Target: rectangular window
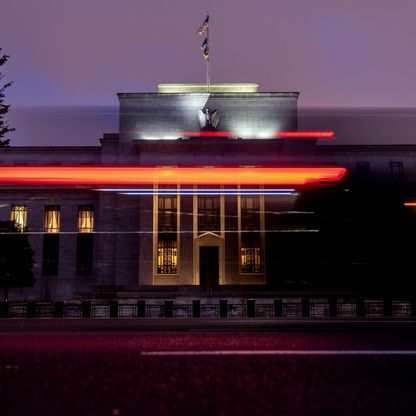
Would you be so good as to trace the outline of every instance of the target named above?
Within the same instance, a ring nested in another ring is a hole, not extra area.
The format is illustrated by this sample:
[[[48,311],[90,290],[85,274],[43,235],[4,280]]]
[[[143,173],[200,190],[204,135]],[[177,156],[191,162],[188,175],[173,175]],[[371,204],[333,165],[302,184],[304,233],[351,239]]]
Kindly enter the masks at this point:
[[[77,224],[78,232],[81,233],[89,233],[93,232],[94,226],[94,213],[93,206],[89,205],[82,205],[78,207],[78,219]]]
[[[262,248],[261,235],[261,219],[260,196],[240,196],[240,257],[241,273],[261,273]]]
[[[44,231],[47,233],[59,233],[60,231],[60,207],[58,206],[52,205],[54,206],[45,206],[44,227]]]
[[[157,251],[156,255],[157,269],[157,274],[162,274],[169,275],[178,273],[178,238],[177,234],[178,228],[178,197],[175,195],[158,195],[157,200]],[[170,189],[164,187],[161,189]]]
[[[246,231],[260,231],[260,196],[241,196],[241,230]]]
[[[177,196],[158,196],[158,232],[170,232],[177,233]]]
[[[25,205],[12,205],[11,208],[11,213],[10,220],[14,222],[16,226],[20,231],[24,231],[27,227],[27,206]]]
[[[257,232],[253,235],[242,236],[241,245],[241,273],[261,273],[261,251],[260,236]]]
[[[157,249],[157,274],[178,274],[178,257],[177,240],[160,240],[159,238]]]
[[[390,167],[391,177],[394,178],[398,178],[403,177],[403,162],[397,161],[393,161],[391,162],[390,163]]]
[[[59,233],[53,234],[45,234],[43,237],[43,248],[42,269],[42,273],[44,276],[57,275],[59,268]]]
[[[215,233],[220,234],[220,196],[198,196],[198,234],[210,231]]]
[[[86,232],[80,232],[77,236],[76,261],[76,274],[79,276],[88,276],[92,275],[93,269],[93,234]]]

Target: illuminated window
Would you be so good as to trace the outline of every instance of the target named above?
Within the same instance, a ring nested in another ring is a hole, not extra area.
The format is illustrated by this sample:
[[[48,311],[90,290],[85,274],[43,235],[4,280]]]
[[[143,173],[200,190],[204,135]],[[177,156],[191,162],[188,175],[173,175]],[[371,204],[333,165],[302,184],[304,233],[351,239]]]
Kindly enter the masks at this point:
[[[93,232],[94,224],[94,213],[93,206],[89,205],[83,205],[78,207],[78,232],[81,233],[89,233]]]
[[[255,235],[250,238],[242,238],[241,245],[241,273],[261,273],[261,254],[260,241],[259,236]]]
[[[262,255],[261,244],[261,219],[260,196],[240,196],[240,267],[241,273],[261,273],[261,259]]]
[[[60,207],[58,206],[46,206],[45,208],[44,225],[44,231],[47,233],[59,233],[60,231]]]
[[[198,196],[198,232],[199,234],[210,231],[213,232],[220,233],[220,196]]]
[[[14,222],[16,226],[20,231],[24,231],[27,226],[27,206],[25,205],[12,205],[11,208],[11,215],[10,219]]]
[[[175,195],[158,195],[157,200],[157,251],[156,255],[157,269],[157,273],[160,274],[170,275],[178,273],[178,238],[177,234],[178,228],[178,197]],[[169,187],[162,187],[159,189],[169,189]]]
[[[157,248],[157,274],[178,274],[178,257],[177,240],[159,240]]]

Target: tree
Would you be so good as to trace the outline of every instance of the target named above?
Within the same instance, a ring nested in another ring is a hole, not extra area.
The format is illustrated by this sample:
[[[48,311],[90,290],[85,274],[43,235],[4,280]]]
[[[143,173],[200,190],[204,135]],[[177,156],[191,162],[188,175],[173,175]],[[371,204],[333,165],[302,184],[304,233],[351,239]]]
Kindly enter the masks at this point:
[[[0,287],[4,292],[4,301],[8,302],[8,296],[10,288],[31,287],[35,284],[35,279],[32,271],[34,263],[34,252],[31,247],[26,233],[21,230],[13,221],[0,221]]]
[[[8,82],[2,86],[0,83],[0,148],[4,147],[8,147],[10,139],[2,140],[7,133],[15,130],[14,128],[10,128],[8,124],[4,119],[5,114],[9,112],[10,105],[6,105],[4,101],[5,95],[5,90],[11,86],[12,82]],[[9,57],[9,55],[2,54],[4,55],[0,55],[0,66],[6,63]],[[0,71],[0,80],[5,77]],[[0,47],[0,51],[2,50]]]

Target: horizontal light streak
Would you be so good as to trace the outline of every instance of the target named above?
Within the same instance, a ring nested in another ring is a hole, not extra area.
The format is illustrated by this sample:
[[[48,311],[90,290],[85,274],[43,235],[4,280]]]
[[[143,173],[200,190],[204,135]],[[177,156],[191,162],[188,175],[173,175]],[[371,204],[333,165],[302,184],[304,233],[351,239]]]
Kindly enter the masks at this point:
[[[144,230],[136,231],[127,231],[107,230],[105,231],[94,231],[86,233],[81,233],[78,231],[63,231],[52,233],[44,231],[23,231],[22,234],[33,235],[48,235],[52,234],[59,235],[67,235],[90,234],[150,234],[171,234],[170,230],[165,232],[161,231]],[[264,232],[265,234],[274,233],[319,233],[319,229],[293,228],[291,229],[278,229],[256,230],[251,230],[247,231],[243,230],[240,231],[236,230],[226,230],[222,231],[218,230],[211,231],[211,232],[219,234],[223,232],[229,234],[246,233],[248,234],[254,232]],[[192,234],[195,232],[192,230],[180,230],[176,233],[183,234]],[[0,235],[7,234],[15,235],[17,231],[6,231],[4,232],[0,231]]]
[[[27,185],[116,185],[126,186],[149,185],[218,185],[231,186],[240,185],[257,186],[261,185],[270,186],[297,186],[324,183],[333,183],[342,180],[346,173],[346,169],[342,167],[321,167],[317,166],[299,167],[276,166],[272,167],[259,166],[243,167],[171,167],[149,166],[36,166],[0,166],[0,184]]]
[[[104,192],[108,192],[131,193],[129,192],[148,194],[159,194],[163,195],[168,194],[196,194],[200,195],[209,194],[226,194],[230,193],[263,195],[264,194],[274,193],[281,194],[281,193],[290,194],[295,192],[294,188],[254,188],[98,188],[97,191]]]
[[[404,206],[409,207],[416,207],[416,202],[408,202],[404,203]]]
[[[264,132],[260,130],[255,132],[246,134],[230,131],[150,131],[146,131],[142,132],[143,136],[146,140],[176,140],[183,137],[208,137],[219,138],[248,136],[244,138],[250,138],[249,136],[265,138],[290,139],[325,139],[330,140],[334,138],[335,134],[333,130],[315,131],[308,130],[306,131],[290,131]]]
[[[378,350],[372,349],[374,350],[216,350],[194,351],[142,351],[140,354],[144,356],[237,356],[251,356],[256,355],[279,356],[381,356],[416,356],[416,350]]]
[[[291,139],[289,138],[296,139],[333,139],[335,135],[334,131],[282,131],[277,133],[277,138],[284,139]]]
[[[255,83],[215,83],[210,85],[210,93],[254,93],[258,92],[259,84]],[[166,84],[158,84],[158,93],[207,93],[207,84],[198,83],[188,84],[183,83],[179,84]]]
[[[257,196],[262,195],[267,196],[265,195],[278,196],[284,196],[295,195],[291,192],[279,192],[269,193],[249,192],[245,193],[235,192],[219,192],[203,193],[203,194],[196,192],[191,193],[189,192],[171,192],[167,193],[159,194],[159,195],[175,196],[173,195],[189,196],[197,195],[204,196],[236,196],[240,195],[245,196]],[[158,192],[118,192],[122,195],[137,196],[144,196],[158,194]]]

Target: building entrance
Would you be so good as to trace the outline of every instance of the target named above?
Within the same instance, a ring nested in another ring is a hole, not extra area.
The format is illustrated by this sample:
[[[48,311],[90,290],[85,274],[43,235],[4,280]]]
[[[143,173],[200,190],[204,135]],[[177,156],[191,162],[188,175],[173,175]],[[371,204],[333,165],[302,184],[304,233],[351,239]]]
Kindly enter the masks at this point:
[[[213,291],[218,287],[219,283],[219,246],[201,246],[200,249],[199,263],[200,281],[200,288],[206,291],[207,296],[212,296]]]

